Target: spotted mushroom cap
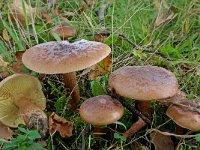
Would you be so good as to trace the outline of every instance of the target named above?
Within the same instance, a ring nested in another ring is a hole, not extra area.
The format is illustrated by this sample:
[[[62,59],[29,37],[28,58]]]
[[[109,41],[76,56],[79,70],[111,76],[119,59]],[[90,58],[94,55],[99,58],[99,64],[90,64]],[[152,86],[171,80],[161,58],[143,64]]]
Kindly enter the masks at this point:
[[[199,110],[200,106],[200,103],[191,100],[183,99],[182,100],[176,103],[169,106],[166,112],[167,116],[171,118],[175,123],[184,128],[194,131],[200,131],[200,114]]]
[[[29,49],[23,54],[22,61],[26,67],[39,73],[52,74],[67,73],[76,71],[84,69],[89,67],[99,62],[107,56],[111,51],[110,47],[105,44],[98,42],[83,40],[78,41],[73,43],[69,43],[68,41],[62,41],[56,42],[58,41],[49,42],[37,45]]]
[[[58,25],[54,27],[51,31],[51,34],[56,33],[59,37],[63,39],[67,39],[67,38],[75,36],[77,32],[76,29],[72,28],[70,25],[66,24],[61,24],[63,25]]]
[[[98,96],[91,98],[88,99],[81,104],[79,112],[80,112],[80,117],[86,122],[93,125],[107,125],[112,123],[118,120],[123,116],[124,110],[123,106],[121,104],[118,100],[112,98],[112,97],[103,95],[105,96]]]
[[[15,100],[19,98],[20,97],[24,97],[30,100],[42,110],[44,110],[46,106],[46,99],[42,91],[42,87],[38,79],[32,76],[28,75],[19,74],[15,74],[6,78],[0,82],[0,121],[4,124],[10,127],[16,127],[20,124],[25,124],[23,119],[23,115],[19,108],[15,104]]]
[[[178,90],[178,83],[176,78],[174,74],[171,72],[163,68],[155,66],[127,66],[121,68],[117,70],[112,73],[111,74],[109,78],[109,86],[118,94],[125,97],[132,98],[138,100],[145,100],[162,99],[170,97],[176,94]]]

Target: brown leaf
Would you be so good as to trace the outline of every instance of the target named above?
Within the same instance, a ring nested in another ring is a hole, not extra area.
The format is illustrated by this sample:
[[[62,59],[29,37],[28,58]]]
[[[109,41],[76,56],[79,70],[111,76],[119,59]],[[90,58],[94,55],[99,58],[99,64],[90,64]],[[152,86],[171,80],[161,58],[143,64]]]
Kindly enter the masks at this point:
[[[48,23],[53,23],[53,21],[51,17],[50,17],[48,13],[43,12],[41,15]]]
[[[175,7],[171,6],[173,7],[169,7],[167,11],[166,9],[166,12],[163,13],[158,16],[155,22],[155,26],[158,27],[163,24],[170,20],[172,20],[175,14]]]
[[[164,135],[158,132],[154,131],[150,133],[150,139],[153,144],[154,144],[155,148],[155,150],[174,150],[174,145],[173,141],[172,141],[170,136]]]
[[[25,51],[17,51],[15,54],[15,62],[10,63],[8,66],[13,72],[18,73],[23,73],[22,68],[23,65],[22,60],[22,56]]]
[[[55,113],[54,112],[50,115],[49,120],[49,132],[51,135],[57,131],[58,131],[63,138],[65,137],[69,137],[72,136],[73,124],[72,122],[68,121],[64,118],[59,116]]]
[[[109,73],[110,71],[112,62],[110,56],[108,56],[100,62],[93,66],[95,67],[89,72],[88,76],[89,80],[93,80],[97,78],[99,76],[104,76],[104,75]]]
[[[22,3],[22,0],[12,0],[14,1],[10,4],[10,8],[13,14],[12,19],[12,20],[16,20],[13,18],[16,18],[23,26],[25,23],[25,18],[24,11]],[[37,11],[35,10],[37,9],[33,8],[24,1],[24,7],[25,5],[27,19],[30,21],[31,20],[31,16]]]
[[[3,37],[5,41],[8,41],[6,42],[10,41],[10,37],[6,29],[4,27],[2,34]]]
[[[11,129],[0,122],[0,138],[7,139],[11,139],[11,138],[13,134],[12,130],[9,130]]]

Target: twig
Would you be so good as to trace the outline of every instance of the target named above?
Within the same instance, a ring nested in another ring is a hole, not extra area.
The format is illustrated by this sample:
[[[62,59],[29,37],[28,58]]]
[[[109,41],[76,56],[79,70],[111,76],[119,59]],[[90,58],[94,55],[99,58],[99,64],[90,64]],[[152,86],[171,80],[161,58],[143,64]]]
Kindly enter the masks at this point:
[[[155,131],[167,136],[172,136],[180,138],[193,138],[197,136],[195,135],[179,135],[167,132],[163,132],[157,129],[152,129],[148,130],[148,133],[150,133],[154,131]]]
[[[142,119],[139,117],[138,121],[133,124],[123,135],[127,138],[130,137],[137,132],[146,125],[146,124],[143,119]]]
[[[170,59],[166,57],[163,53],[156,51],[155,50],[140,46],[141,45],[138,45],[130,40],[128,37],[121,33],[114,32],[115,34],[119,36],[119,37],[123,39],[133,46],[133,48],[138,48],[143,51],[147,53],[154,54],[156,54],[168,60],[170,60]],[[112,34],[109,32],[103,31],[105,32],[102,32],[94,34],[89,34],[86,36],[92,36],[96,35],[109,36]]]
[[[113,97],[120,101],[122,105],[128,109],[128,110],[134,114],[135,114],[145,121],[147,125],[151,125],[151,121],[144,115],[139,111],[132,105],[127,102],[126,101],[123,97],[119,96],[115,96],[113,93],[112,96]]]
[[[108,7],[112,2],[113,1],[107,2],[103,1],[100,6],[98,13],[99,21],[103,21],[105,18],[105,12]]]

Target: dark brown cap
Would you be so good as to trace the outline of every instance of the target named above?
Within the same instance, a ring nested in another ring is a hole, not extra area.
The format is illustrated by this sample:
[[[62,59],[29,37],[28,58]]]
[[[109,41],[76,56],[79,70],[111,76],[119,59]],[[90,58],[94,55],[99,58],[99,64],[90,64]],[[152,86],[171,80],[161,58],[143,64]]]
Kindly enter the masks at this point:
[[[124,108],[123,107],[119,101],[109,96],[95,96],[97,97],[90,98],[83,102],[81,105],[79,112],[80,112],[80,116],[84,121],[93,125],[107,125],[112,123],[118,120],[122,117],[124,112]]]
[[[107,56],[111,51],[110,47],[105,44],[98,42],[83,40],[78,41],[73,43],[69,43],[68,41],[62,41],[56,42],[58,41],[49,42],[37,45],[29,49],[23,54],[22,61],[26,67],[30,69],[39,73],[52,74],[67,73],[76,71],[90,67],[95,64],[99,62]]]
[[[178,83],[176,78],[174,74],[171,72],[163,68],[155,66],[127,66],[119,69],[111,73],[109,80],[109,86],[119,95],[138,100],[145,100],[162,99],[170,97],[176,94],[178,90]]]

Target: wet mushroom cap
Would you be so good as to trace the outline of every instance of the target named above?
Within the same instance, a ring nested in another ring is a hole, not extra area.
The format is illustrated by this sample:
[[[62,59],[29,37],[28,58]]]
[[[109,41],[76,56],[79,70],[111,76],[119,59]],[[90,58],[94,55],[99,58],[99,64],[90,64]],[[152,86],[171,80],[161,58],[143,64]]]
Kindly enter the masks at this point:
[[[95,96],[97,97],[90,98],[85,101],[81,104],[79,112],[80,112],[80,117],[86,122],[93,125],[107,125],[112,123],[118,120],[123,116],[124,110],[124,109],[120,102],[113,98],[109,96]]]
[[[118,94],[122,96],[138,100],[145,100],[162,99],[170,97],[176,94],[178,90],[178,83],[176,78],[174,74],[171,72],[163,68],[155,66],[127,66],[119,69],[115,71],[110,75],[109,80],[109,86]]]
[[[55,33],[60,37],[63,38],[67,38],[75,36],[77,32],[76,29],[73,28],[67,24],[62,24],[64,25],[59,25],[54,27],[51,31],[52,34]]]
[[[20,124],[25,124],[23,117],[23,113],[20,111],[19,107],[15,105],[15,100],[19,98],[20,97],[24,97],[28,99],[42,110],[44,110],[46,106],[46,99],[42,91],[42,88],[40,83],[38,79],[32,76],[20,74],[15,74],[6,78],[0,82],[0,121],[4,124],[10,127],[16,127]]]
[[[184,128],[194,131],[200,131],[200,113],[199,111],[200,103],[195,102],[190,100],[181,100],[183,101],[178,103],[180,104],[174,104],[170,105],[166,112],[167,116],[171,118],[175,123]]]
[[[23,54],[22,61],[26,67],[30,69],[39,73],[51,74],[66,73],[72,72],[84,69],[90,67],[95,64],[99,62],[107,56],[111,51],[110,47],[105,44],[98,42],[83,40],[78,41],[73,43],[69,43],[68,41],[62,41],[56,42],[58,41],[49,42],[37,45],[29,49]]]

